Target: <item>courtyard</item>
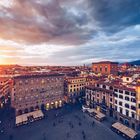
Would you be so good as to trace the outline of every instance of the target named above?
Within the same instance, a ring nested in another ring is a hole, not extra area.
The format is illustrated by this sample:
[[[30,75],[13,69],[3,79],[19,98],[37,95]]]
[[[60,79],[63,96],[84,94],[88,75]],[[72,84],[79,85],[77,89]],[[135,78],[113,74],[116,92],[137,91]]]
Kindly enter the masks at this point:
[[[125,139],[115,133],[110,129],[111,121],[112,120],[107,120],[103,122],[99,122],[95,120],[91,117],[81,111],[81,107],[78,105],[72,106],[74,105],[67,105],[63,107],[62,108],[48,111],[45,111],[45,118],[42,120],[26,125],[18,127],[13,127],[14,122],[13,117],[9,117],[11,118],[9,119],[5,117],[4,120],[7,125],[4,125],[4,131],[0,136],[0,140],[123,140]]]

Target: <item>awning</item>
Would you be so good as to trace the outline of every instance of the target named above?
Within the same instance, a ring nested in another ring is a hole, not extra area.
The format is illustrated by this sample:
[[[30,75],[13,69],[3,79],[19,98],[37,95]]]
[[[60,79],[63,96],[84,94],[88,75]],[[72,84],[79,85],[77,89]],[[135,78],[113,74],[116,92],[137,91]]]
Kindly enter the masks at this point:
[[[117,122],[113,124],[112,127],[118,130],[127,136],[132,139],[134,139],[137,134],[137,132],[130,128],[118,122]]]
[[[16,119],[16,125],[22,123],[22,117],[21,116],[17,116]]]
[[[44,115],[42,111],[40,110],[36,110],[38,111],[31,112],[21,115],[20,115],[16,117],[16,125],[21,124],[28,121],[28,117],[31,116],[33,116],[34,119],[44,117]]]
[[[99,112],[96,116],[97,117],[100,119],[102,119],[106,117],[104,114]]]

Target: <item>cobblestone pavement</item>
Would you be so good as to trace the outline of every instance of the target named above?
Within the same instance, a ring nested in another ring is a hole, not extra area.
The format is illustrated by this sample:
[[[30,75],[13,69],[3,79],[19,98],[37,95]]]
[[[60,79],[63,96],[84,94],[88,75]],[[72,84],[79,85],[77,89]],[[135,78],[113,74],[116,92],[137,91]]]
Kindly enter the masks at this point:
[[[46,116],[45,119],[23,126],[16,128],[7,127],[5,131],[1,136],[0,134],[0,140],[124,140],[124,138],[123,138],[112,131],[110,130],[109,125],[108,123],[101,123],[97,121],[92,125],[93,119],[86,114],[81,111],[78,105],[73,107],[71,106],[66,106],[62,108],[57,110],[53,110],[45,112]]]

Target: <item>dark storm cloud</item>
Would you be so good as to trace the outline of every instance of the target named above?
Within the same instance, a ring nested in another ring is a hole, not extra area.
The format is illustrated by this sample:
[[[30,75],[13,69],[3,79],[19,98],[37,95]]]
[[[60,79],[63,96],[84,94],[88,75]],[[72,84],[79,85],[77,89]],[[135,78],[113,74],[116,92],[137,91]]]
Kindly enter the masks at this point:
[[[101,29],[106,33],[113,32],[117,32],[129,26],[139,24],[140,22],[140,0],[75,0],[46,0],[48,1],[40,0],[13,0],[13,4],[8,7],[0,7],[0,22],[1,22],[0,26],[1,38],[19,41],[27,43],[34,43],[32,44],[39,43],[48,42],[58,44],[72,44],[76,45],[84,43],[91,39],[91,35],[93,38],[99,30],[97,29]]]
[[[61,0],[53,0],[45,2],[46,1],[30,0],[14,0],[13,4],[11,7],[5,8],[3,7],[1,11],[0,22],[1,22],[0,27],[1,37],[8,39],[19,41],[22,41],[28,43],[41,43],[56,40],[58,41],[53,43],[58,43],[58,44],[63,42],[65,44],[79,44],[83,43],[87,41],[87,37],[90,36],[90,32],[81,28],[83,25],[87,24],[88,20],[87,14],[83,13],[80,15],[75,15],[67,11],[69,10],[64,7],[66,6],[60,6],[63,4],[67,4]],[[77,42],[74,40],[77,39]],[[4,16],[7,15],[9,16]]]
[[[99,26],[101,26],[103,30],[111,32],[118,32],[118,30],[121,30],[129,26],[136,25],[140,23],[140,0],[88,0],[89,4],[90,11],[94,19],[95,19],[99,22]]]
[[[10,0],[11,5],[7,4],[9,0],[4,0],[2,6],[0,1],[0,47],[1,53],[0,55],[4,55],[5,58],[13,60],[14,62],[27,63],[40,63],[45,64],[43,63],[72,64],[84,63],[86,62],[90,63],[95,60],[103,60],[105,59],[115,61],[124,61],[132,59],[134,60],[140,58],[140,49],[139,45],[140,33],[140,0]]]

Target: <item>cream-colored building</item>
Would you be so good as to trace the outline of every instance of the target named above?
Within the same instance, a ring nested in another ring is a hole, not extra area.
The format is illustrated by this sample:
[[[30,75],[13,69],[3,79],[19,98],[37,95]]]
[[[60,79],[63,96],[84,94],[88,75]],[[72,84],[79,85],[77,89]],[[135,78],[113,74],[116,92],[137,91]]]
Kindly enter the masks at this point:
[[[101,88],[99,85],[100,84],[94,84],[96,85],[92,85],[86,86],[85,94],[86,96],[85,95],[86,99],[86,104],[92,108],[96,108],[97,110],[103,112],[101,113],[107,114],[111,116],[113,116],[114,104],[115,100],[114,102],[114,92],[110,89]]]
[[[126,125],[133,128],[133,129],[137,129],[140,128],[140,85],[137,85],[133,88],[128,87],[123,85],[119,85],[105,82],[101,82],[97,83],[92,86],[91,85],[86,87],[86,101],[87,105],[88,105],[95,108],[108,115],[112,116],[117,120]]]
[[[136,99],[136,110],[137,118],[140,122],[140,85],[139,83],[136,87],[136,92],[137,92],[136,97],[137,101]]]
[[[2,108],[8,101],[10,93],[10,87],[11,89],[10,83],[10,79],[8,78],[0,77],[0,108]]]
[[[78,97],[83,96],[85,93],[85,86],[88,85],[89,85],[89,83],[86,78],[87,77],[67,77],[65,80],[65,94],[67,98],[67,102],[75,102],[76,99],[78,99]]]

